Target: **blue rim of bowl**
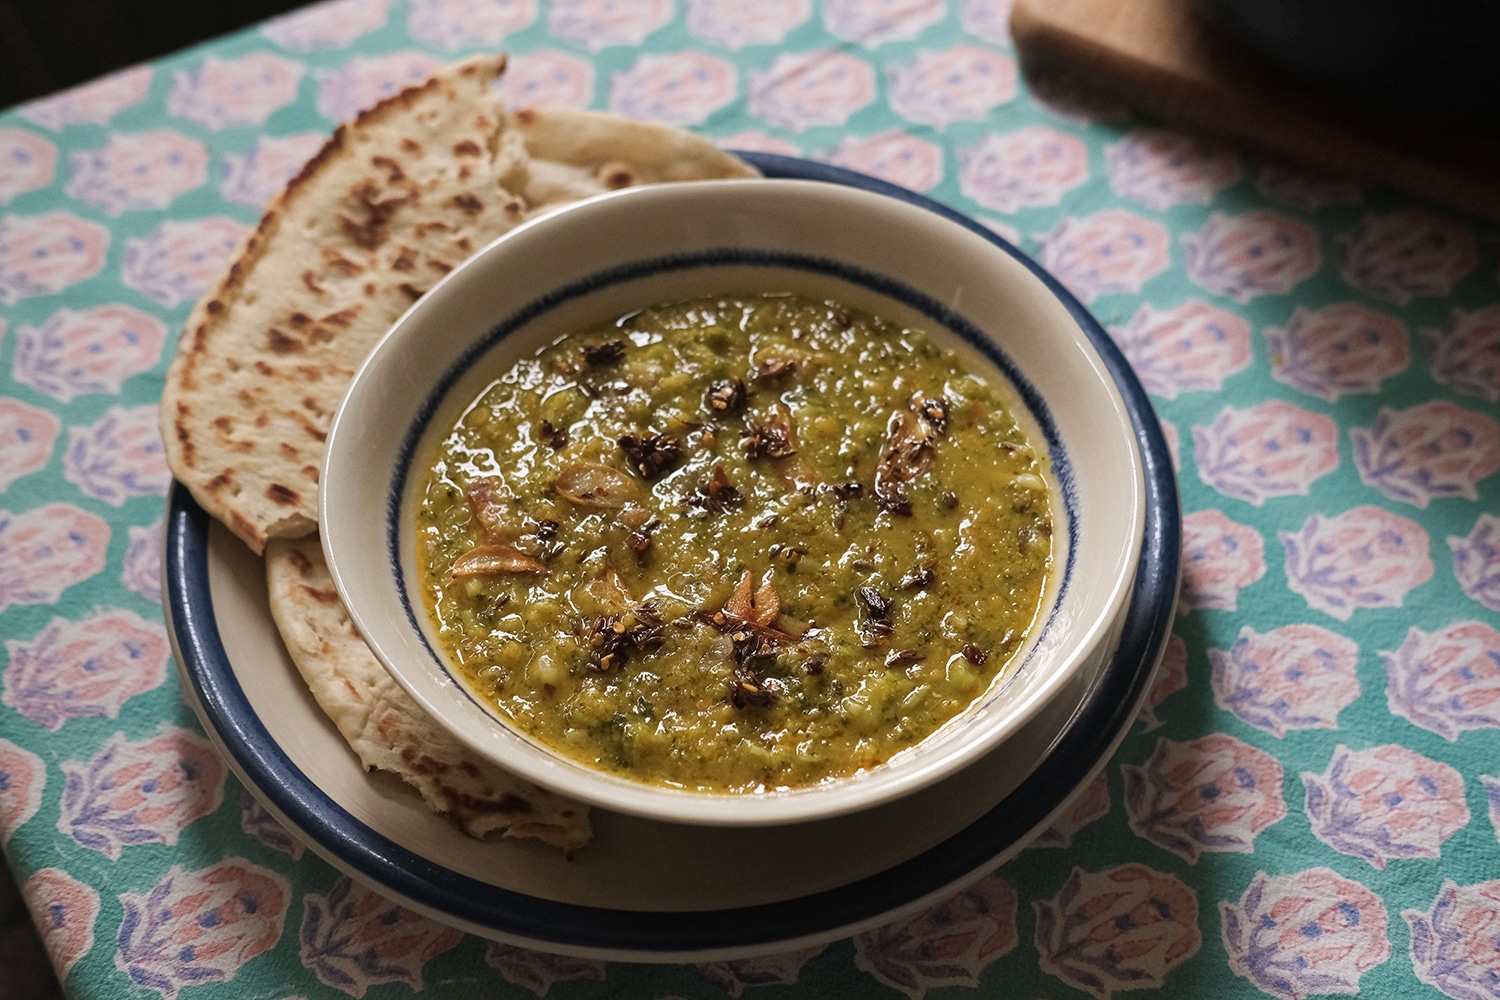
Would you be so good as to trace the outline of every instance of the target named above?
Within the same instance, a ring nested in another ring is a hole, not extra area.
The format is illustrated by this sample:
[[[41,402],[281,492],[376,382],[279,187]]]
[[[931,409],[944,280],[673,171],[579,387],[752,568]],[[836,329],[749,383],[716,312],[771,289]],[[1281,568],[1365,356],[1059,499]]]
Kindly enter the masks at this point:
[[[1068,291],[1029,258],[977,222],[923,196],[842,168],[772,154],[740,153],[767,176],[822,181],[880,193],[926,208],[988,239],[1022,263],[1050,289],[1085,332],[1117,384],[1132,419],[1144,466],[1147,501],[1143,549],[1118,648],[1094,689],[1050,753],[1026,780],[991,810],[941,844],[886,871],[837,888],[774,903],[720,910],[657,912],[608,909],[545,900],[478,882],[400,846],[344,811],[287,757],[251,708],[222,644],[213,610],[208,567],[210,519],[179,483],[170,493],[165,542],[166,599],[183,666],[209,724],[252,784],[301,834],[369,882],[455,920],[535,943],[642,955],[691,953],[790,942],[861,924],[967,878],[1013,849],[1064,802],[1131,723],[1172,624],[1181,555],[1180,510],[1169,450],[1147,394],[1104,329]]]
[[[1067,518],[1067,555],[1044,631],[1058,618],[1072,580],[1077,558],[1078,514],[1073,466],[1045,400],[1001,348],[958,311],[893,277],[829,259],[796,253],[738,248],[714,248],[636,261],[590,274],[540,295],[515,311],[463,350],[424,399],[402,441],[386,502],[386,557],[396,580],[403,579],[402,527],[410,522],[408,487],[414,452],[455,383],[511,334],[555,308],[600,290],[664,273],[732,266],[804,271],[835,278],[899,302],[963,340],[1003,373],[1045,436],[1051,471],[1057,482]],[[432,667],[448,678],[481,711],[491,714],[474,690],[433,645],[407,586],[397,585],[397,597],[412,631],[419,639]],[[1024,676],[1040,643],[1034,640],[1021,663],[1008,669],[1006,680],[988,694],[991,701]]]

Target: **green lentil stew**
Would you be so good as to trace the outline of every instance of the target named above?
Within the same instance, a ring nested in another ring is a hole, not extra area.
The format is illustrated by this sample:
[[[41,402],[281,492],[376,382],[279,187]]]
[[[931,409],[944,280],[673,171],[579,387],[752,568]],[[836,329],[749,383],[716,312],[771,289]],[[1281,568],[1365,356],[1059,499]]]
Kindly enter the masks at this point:
[[[1052,518],[1044,457],[1028,442],[997,384],[917,331],[845,307],[792,294],[703,299],[647,309],[561,339],[502,374],[470,405],[431,457],[418,514],[417,541],[425,602],[442,645],[474,690],[520,730],[566,756],[642,782],[721,793],[807,786],[879,765],[964,710],[998,676],[1036,622],[1052,560]]]

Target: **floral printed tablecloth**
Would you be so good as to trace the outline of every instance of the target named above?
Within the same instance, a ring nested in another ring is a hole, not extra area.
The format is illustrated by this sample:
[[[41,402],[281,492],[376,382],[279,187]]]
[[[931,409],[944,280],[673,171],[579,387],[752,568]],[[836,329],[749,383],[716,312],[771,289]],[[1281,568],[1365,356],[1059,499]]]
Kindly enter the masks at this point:
[[[1180,997],[1500,997],[1500,284],[1500,230],[1394,192],[1303,172],[1160,129],[1100,100],[1018,74],[1005,0],[339,0],[0,115],[0,727],[0,840],[69,993],[77,997],[582,997],[999,996],[1071,998],[1149,991]],[[502,88],[518,103],[602,108],[699,130],[727,145],[821,158],[907,185],[977,217],[1037,257],[1094,309],[1141,375],[1173,446],[1184,499],[1186,572],[1173,639],[1145,711],[1114,760],[1037,845],[932,911],[822,948],[768,958],[693,966],[608,964],[494,945],[417,917],[352,884],[280,830],[228,774],[183,702],[161,617],[158,556],[167,479],[155,405],[178,326],[259,208],[343,118],[460,54],[501,48],[515,55]]]

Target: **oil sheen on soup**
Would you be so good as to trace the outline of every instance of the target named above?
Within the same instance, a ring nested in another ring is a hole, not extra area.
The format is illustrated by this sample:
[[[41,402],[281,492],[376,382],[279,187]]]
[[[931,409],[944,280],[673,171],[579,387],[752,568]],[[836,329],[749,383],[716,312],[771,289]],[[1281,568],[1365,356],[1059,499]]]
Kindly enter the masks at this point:
[[[719,792],[800,787],[871,769],[927,737],[983,693],[1035,626],[1052,561],[1052,518],[1046,461],[1012,414],[1009,388],[915,330],[837,304],[784,293],[708,298],[648,308],[567,336],[503,372],[471,403],[428,460],[416,524],[424,599],[441,645],[473,690],[516,728],[548,747],[598,769],[656,785]]]

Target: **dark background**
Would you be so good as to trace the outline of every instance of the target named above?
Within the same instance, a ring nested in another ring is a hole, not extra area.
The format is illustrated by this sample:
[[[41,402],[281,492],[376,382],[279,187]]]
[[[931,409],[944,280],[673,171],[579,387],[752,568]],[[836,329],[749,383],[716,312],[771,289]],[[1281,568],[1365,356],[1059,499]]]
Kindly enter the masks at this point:
[[[151,59],[254,23],[302,5],[305,0],[0,0],[0,109],[90,80],[113,70]]]

